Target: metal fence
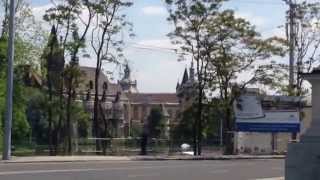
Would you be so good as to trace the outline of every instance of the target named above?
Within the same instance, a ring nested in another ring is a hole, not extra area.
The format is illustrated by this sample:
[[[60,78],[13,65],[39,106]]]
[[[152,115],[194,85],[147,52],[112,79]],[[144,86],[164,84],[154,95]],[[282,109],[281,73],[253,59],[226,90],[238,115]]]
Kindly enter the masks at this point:
[[[139,155],[141,151],[141,138],[83,138],[81,139],[73,139],[73,155],[95,155],[97,154],[102,155],[125,156],[130,156]],[[174,155],[181,154],[192,151],[192,140],[177,140],[161,139],[149,138],[146,145],[148,155]],[[12,151],[13,155],[20,156],[43,155],[49,155],[49,146],[46,144],[37,144],[33,142],[27,141],[27,142],[14,145]],[[208,154],[217,153],[221,153],[221,146],[219,146],[219,141],[214,139],[215,140],[209,140],[203,141],[202,145],[203,149],[203,153]],[[59,155],[64,155],[66,151],[63,144],[58,145],[57,154]],[[182,144],[186,144],[190,147],[186,149],[182,149]],[[97,148],[96,144],[99,144],[101,148]]]

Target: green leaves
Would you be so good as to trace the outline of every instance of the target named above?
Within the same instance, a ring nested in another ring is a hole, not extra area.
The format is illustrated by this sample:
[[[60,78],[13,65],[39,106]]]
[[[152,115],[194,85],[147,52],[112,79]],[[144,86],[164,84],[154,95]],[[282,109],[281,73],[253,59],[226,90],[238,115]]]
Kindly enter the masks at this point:
[[[151,108],[150,115],[148,117],[148,123],[149,133],[150,137],[156,138],[160,138],[162,134],[163,135],[164,135],[165,127],[165,118],[162,112],[161,108],[153,108],[152,110]]]

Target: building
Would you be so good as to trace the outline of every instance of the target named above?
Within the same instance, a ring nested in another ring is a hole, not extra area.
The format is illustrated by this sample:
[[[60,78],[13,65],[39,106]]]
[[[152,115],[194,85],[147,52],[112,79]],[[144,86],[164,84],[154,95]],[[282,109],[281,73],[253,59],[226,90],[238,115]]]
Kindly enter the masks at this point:
[[[102,116],[112,123],[114,127],[111,133],[113,137],[127,137],[140,135],[143,126],[146,122],[152,108],[160,107],[166,119],[168,127],[166,133],[169,137],[170,128],[178,123],[178,114],[190,104],[193,91],[194,79],[194,73],[193,62],[188,72],[187,67],[186,69],[181,83],[178,83],[176,93],[144,93],[139,91],[137,87],[137,81],[132,79],[131,71],[128,65],[125,66],[124,75],[121,79],[115,83],[110,81],[106,75],[102,72],[100,73],[98,90],[99,92],[99,98],[101,102]],[[91,113],[91,117],[93,118],[94,99],[95,88],[94,90],[95,74],[96,69],[91,67],[79,67],[83,74],[83,80],[79,90],[80,98],[83,102],[87,111]]]

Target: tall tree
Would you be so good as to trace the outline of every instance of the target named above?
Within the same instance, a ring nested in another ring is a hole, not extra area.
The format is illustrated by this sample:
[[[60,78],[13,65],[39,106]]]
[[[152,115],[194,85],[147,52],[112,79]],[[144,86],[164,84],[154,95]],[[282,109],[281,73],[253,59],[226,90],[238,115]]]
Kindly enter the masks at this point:
[[[145,124],[144,124],[141,141],[141,155],[147,155],[147,151],[148,139],[151,138],[162,138],[160,137],[164,135],[164,133],[166,125],[165,118],[162,110],[161,107],[156,107],[158,108],[152,108]]]
[[[49,22],[55,25],[58,32],[60,32],[62,51],[63,49],[64,59],[69,60],[69,64],[65,67],[65,71],[62,78],[62,82],[60,86],[60,99],[62,104],[64,97],[64,89],[66,89],[67,100],[66,105],[66,122],[65,133],[67,136],[67,153],[70,154],[72,153],[72,140],[71,111],[74,98],[77,88],[80,82],[81,73],[78,66],[79,60],[79,50],[85,48],[85,42],[87,34],[91,25],[92,20],[94,16],[92,9],[93,9],[92,3],[86,0],[70,0],[66,1],[60,2],[55,3],[56,6],[47,10],[44,19]],[[79,32],[79,24],[83,30],[80,34]],[[85,19],[81,16],[85,14]],[[60,118],[62,122],[62,114]],[[63,108],[61,103],[61,108]]]
[[[282,48],[277,46],[278,38],[272,38],[265,40],[261,39],[259,34],[249,22],[241,18],[236,18],[232,10],[225,10],[221,8],[222,4],[225,0],[193,0],[179,1],[167,0],[170,15],[169,20],[173,21],[175,26],[175,30],[171,35],[174,39],[174,43],[180,44],[183,52],[197,63],[197,92],[197,100],[196,104],[197,112],[194,125],[194,155],[201,155],[201,143],[203,136],[203,117],[204,99],[206,95],[205,91],[216,92],[220,98],[224,121],[224,128],[226,148],[225,152],[229,154],[233,153],[233,143],[232,143],[234,127],[233,114],[233,103],[240,91],[244,89],[248,85],[258,81],[260,69],[258,63],[259,60],[264,60],[268,58],[273,54],[277,54],[282,55]],[[246,76],[240,79],[239,76]]]
[[[220,98],[224,121],[225,141],[226,145],[225,154],[233,154],[233,134],[234,128],[233,105],[235,100],[248,85],[257,83],[264,77],[259,75],[262,70],[259,64],[269,63],[269,58],[275,55],[283,56],[285,53],[282,48],[281,43],[281,39],[276,38],[262,39],[260,35],[250,23],[244,19],[235,17],[233,10],[224,10],[219,13],[219,15],[209,23],[209,33],[212,34],[211,37],[217,40],[214,51],[207,54],[207,56],[210,61],[210,65],[215,72],[214,76],[210,84],[210,87],[219,94]]]
[[[216,39],[212,39],[208,31],[208,24],[213,18],[217,16],[219,8],[224,0],[196,0],[198,1],[190,0],[183,1],[177,0],[166,0],[170,15],[168,20],[174,23],[175,29],[169,36],[173,39],[173,43],[180,45],[184,55],[192,58],[192,60],[196,62],[196,77],[197,81],[195,89],[196,89],[195,102],[196,113],[193,124],[193,145],[194,155],[201,155],[201,150],[203,122],[203,112],[205,93],[205,89],[208,85],[208,80],[212,71],[209,66],[209,62],[206,56],[209,52],[213,51],[213,46],[216,42]]]
[[[262,66],[265,70],[260,73],[266,77],[263,83],[270,87],[274,90],[279,94],[297,96],[305,96],[308,92],[308,88],[305,84],[303,78],[301,77],[301,73],[306,73],[311,72],[313,68],[319,65],[320,31],[320,27],[319,23],[320,19],[320,3],[308,3],[307,1],[303,1],[300,3],[296,3],[294,6],[294,20],[295,24],[294,33],[294,49],[295,55],[294,74],[295,82],[293,88],[289,88],[288,82],[289,80],[289,68],[287,63],[283,63],[278,61],[273,61],[269,64]],[[288,49],[289,44],[285,39],[284,44]]]
[[[124,45],[124,41],[120,35],[120,33],[128,27],[127,31],[132,31],[131,23],[126,21],[126,15],[121,12],[124,8],[129,8],[133,3],[128,1],[122,0],[100,0],[92,3],[93,10],[95,14],[95,25],[91,32],[91,46],[94,52],[96,63],[95,81],[94,88],[95,92],[94,103],[93,126],[94,134],[97,138],[102,138],[107,136],[107,130],[101,130],[99,126],[99,117],[101,117],[101,112],[99,112],[100,101],[99,97],[102,92],[99,92],[100,82],[100,74],[104,63],[119,64],[124,58],[122,51],[122,46]],[[100,148],[100,143],[97,139],[96,143],[98,151]]]
[[[44,51],[44,56],[43,54],[46,79],[46,87],[48,88],[42,88],[47,91],[49,106],[47,106],[48,116],[48,133],[49,147],[49,151],[50,155],[55,155],[54,149],[58,149],[53,147],[54,146],[53,142],[55,137],[54,136],[53,132],[55,128],[53,127],[55,126],[53,120],[53,109],[57,109],[52,107],[54,103],[54,96],[59,92],[60,86],[62,80],[61,78],[64,68],[64,55],[59,43],[55,26],[52,26],[52,27],[47,47]]]

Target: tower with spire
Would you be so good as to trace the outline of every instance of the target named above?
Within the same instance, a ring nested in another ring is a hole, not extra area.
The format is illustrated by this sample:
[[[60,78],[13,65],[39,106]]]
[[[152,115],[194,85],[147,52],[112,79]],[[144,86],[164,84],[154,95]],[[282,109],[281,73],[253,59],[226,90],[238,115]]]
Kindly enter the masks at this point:
[[[179,101],[182,107],[182,109],[184,109],[190,105],[192,103],[195,91],[195,85],[196,81],[195,80],[195,73],[194,64],[192,60],[189,70],[186,68],[185,69],[182,80],[181,82],[178,81],[176,88],[176,93],[179,99]]]

